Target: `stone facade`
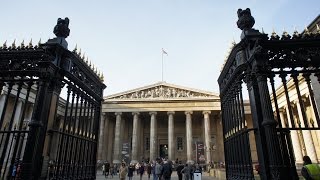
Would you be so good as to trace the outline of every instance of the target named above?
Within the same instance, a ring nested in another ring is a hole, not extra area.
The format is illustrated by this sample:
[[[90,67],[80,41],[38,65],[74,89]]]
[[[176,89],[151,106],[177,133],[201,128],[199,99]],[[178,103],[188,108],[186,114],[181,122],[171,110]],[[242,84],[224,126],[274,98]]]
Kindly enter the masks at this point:
[[[196,161],[196,150],[195,143],[203,143],[204,149],[205,164],[212,161],[219,162],[224,162],[223,135],[220,111],[221,111],[219,94],[178,86],[164,82],[160,82],[155,84],[105,97],[102,112],[103,116],[101,122],[103,133],[100,133],[100,139],[98,156],[98,160],[118,163],[124,158],[121,154],[123,145],[129,143],[129,161],[134,163],[145,160],[153,160],[157,157],[162,157],[174,161],[178,159],[183,161],[192,163]],[[246,106],[246,112],[249,117],[250,111],[249,106]]]

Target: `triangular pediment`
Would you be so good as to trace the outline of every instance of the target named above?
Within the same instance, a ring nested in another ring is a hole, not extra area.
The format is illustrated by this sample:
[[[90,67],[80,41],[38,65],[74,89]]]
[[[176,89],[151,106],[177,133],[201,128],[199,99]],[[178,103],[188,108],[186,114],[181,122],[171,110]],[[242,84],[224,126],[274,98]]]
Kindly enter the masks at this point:
[[[106,100],[141,100],[166,99],[219,99],[219,95],[215,93],[211,92],[194,89],[175,85],[164,82],[161,82],[147,86],[142,87],[120,93],[114,94],[106,97]]]

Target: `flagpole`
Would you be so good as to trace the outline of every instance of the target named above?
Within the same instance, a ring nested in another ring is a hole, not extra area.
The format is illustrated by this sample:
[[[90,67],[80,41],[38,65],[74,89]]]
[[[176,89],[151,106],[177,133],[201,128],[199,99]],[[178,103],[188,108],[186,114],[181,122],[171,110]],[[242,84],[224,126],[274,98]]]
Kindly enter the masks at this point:
[[[162,82],[163,80],[163,54],[164,54],[162,50]]]

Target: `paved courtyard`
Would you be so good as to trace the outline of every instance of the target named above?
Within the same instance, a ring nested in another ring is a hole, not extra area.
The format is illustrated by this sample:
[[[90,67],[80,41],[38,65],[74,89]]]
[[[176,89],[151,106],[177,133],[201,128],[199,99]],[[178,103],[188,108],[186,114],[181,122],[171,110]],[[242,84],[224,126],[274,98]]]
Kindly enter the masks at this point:
[[[114,176],[112,179],[110,176],[107,178],[106,178],[103,176],[101,171],[98,171],[96,180],[103,180],[110,179],[108,180],[115,179],[119,179],[119,176]],[[208,173],[203,173],[201,179],[202,180],[217,180],[217,178],[211,177],[210,177]],[[171,180],[178,180],[178,177],[176,172],[175,170],[172,174]],[[135,173],[133,177],[133,180],[140,180],[140,176],[139,176]],[[143,180],[148,180],[148,177],[146,173],[145,173],[142,179]],[[150,180],[153,180],[153,178],[151,174]]]

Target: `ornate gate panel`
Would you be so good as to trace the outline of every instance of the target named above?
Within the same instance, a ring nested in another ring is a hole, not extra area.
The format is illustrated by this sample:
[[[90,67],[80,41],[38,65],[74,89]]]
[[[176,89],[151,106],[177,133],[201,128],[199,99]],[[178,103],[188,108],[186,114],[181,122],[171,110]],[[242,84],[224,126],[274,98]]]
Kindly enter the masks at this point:
[[[23,42],[18,47],[14,42],[9,48],[5,43],[0,49],[0,143],[0,179],[46,179],[49,175],[51,179],[95,179],[96,169],[96,156],[100,116],[104,85],[100,75],[89,65],[85,61],[76,51],[72,52],[67,49],[67,43],[65,39],[69,34],[69,19],[59,19],[54,31],[57,37],[49,40],[45,43],[34,46],[31,41],[27,46]]]
[[[315,148],[312,144],[312,130],[319,130],[320,121],[313,90],[315,85],[319,85],[319,80],[315,79],[320,76],[320,30],[314,33],[305,30],[303,34],[296,32],[291,36],[286,32],[280,37],[274,33],[270,36],[253,29],[254,19],[251,15],[250,9],[243,10],[239,9],[238,14],[239,19],[237,25],[242,30],[241,41],[233,47],[218,80],[219,84],[222,108],[227,179],[254,179],[248,133],[253,130],[259,164],[260,179],[298,179],[296,164],[301,158],[301,149],[297,149],[298,141],[297,131],[301,132],[303,137],[302,144],[306,147],[306,152],[311,158],[316,160]],[[243,95],[245,84],[248,92],[252,116],[253,129],[248,128],[244,117],[243,102]],[[276,89],[277,85],[282,87]],[[307,111],[312,112],[307,115]]]

